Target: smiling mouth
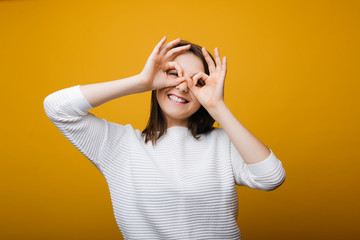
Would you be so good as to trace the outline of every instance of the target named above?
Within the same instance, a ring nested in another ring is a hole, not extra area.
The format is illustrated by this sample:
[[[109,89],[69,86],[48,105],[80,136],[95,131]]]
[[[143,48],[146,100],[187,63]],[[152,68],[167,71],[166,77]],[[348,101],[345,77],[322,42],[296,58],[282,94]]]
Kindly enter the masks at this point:
[[[189,101],[183,98],[179,97],[176,96],[172,94],[168,94],[167,97],[172,101],[176,103],[183,104],[185,104],[189,102]]]

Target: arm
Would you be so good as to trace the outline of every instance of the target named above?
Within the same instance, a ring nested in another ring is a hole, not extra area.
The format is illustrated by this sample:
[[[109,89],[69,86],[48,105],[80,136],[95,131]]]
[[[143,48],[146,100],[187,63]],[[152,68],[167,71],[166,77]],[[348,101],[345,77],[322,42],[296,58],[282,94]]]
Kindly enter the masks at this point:
[[[218,122],[227,134],[232,142],[247,164],[252,164],[260,162],[267,158],[271,154],[270,149],[266,146],[247,129],[238,121],[225,104],[224,102],[220,102],[218,105],[208,110],[209,114]]]
[[[117,137],[124,138],[133,130],[130,126],[120,126],[116,127],[106,120],[96,117],[94,114],[87,112],[91,109],[117,97],[146,90],[142,86],[140,77],[138,75],[119,80],[101,83],[85,85],[79,85],[63,89],[55,92],[47,96],[44,100],[44,108],[48,117],[52,122],[67,139],[87,158],[100,170],[102,166],[99,156],[102,147],[108,138],[109,133],[117,132]]]
[[[222,126],[222,128],[230,139],[230,149],[231,161],[234,173],[236,184],[246,186],[253,188],[268,191],[278,188],[284,181],[286,176],[285,171],[279,159],[277,159],[273,152],[240,123],[226,106],[224,102],[220,102],[215,108],[208,109],[210,115]]]
[[[84,85],[80,85],[80,89],[82,93],[92,107],[96,107],[109,101],[127,95],[144,92],[151,90],[142,83],[143,81],[140,75],[136,75],[131,77],[123,79],[112,81],[92,84]]]
[[[100,170],[101,168],[100,163],[98,160],[98,156],[102,145],[109,131],[109,122],[103,119],[98,118],[94,115],[87,112],[93,108],[84,97],[78,85],[60,90],[50,94],[44,100],[44,107],[46,114],[51,121],[66,138],[86,157]]]
[[[101,163],[98,157],[102,147],[110,134],[123,137],[126,137],[131,129],[127,126],[115,125],[88,112],[91,109],[111,100],[127,95],[170,86],[175,86],[184,80],[167,78],[167,70],[174,68],[179,68],[179,66],[167,61],[171,57],[186,50],[188,46],[169,49],[178,43],[180,39],[175,40],[163,46],[166,38],[163,38],[154,49],[141,73],[137,75],[127,78],[113,81],[93,84],[75,86],[57,91],[47,96],[44,100],[44,108],[48,117],[66,138],[100,169]]]
[[[84,95],[90,104],[94,107],[98,106],[106,102],[126,95],[154,90],[177,85],[184,81],[184,79],[179,79],[167,78],[167,71],[171,69],[176,69],[181,77],[182,73],[182,70],[178,64],[174,62],[168,62],[168,60],[181,53],[189,49],[190,45],[174,48],[173,47],[180,42],[180,38],[163,45],[166,40],[165,36],[155,47],[148,59],[142,72],[138,75],[120,80],[86,85],[81,86],[81,90]]]
[[[280,161],[275,156],[271,150],[267,147],[238,121],[224,103],[224,84],[226,73],[226,57],[221,61],[217,47],[215,50],[215,56],[216,66],[208,53],[204,47],[202,51],[207,63],[208,63],[210,75],[201,72],[197,74],[191,79],[187,79],[190,89],[199,101],[209,113],[222,127],[231,141],[231,161],[237,185],[245,185],[253,188],[265,190],[272,190],[280,186],[285,179],[285,172]],[[201,87],[196,86],[199,79],[205,80],[205,85]]]

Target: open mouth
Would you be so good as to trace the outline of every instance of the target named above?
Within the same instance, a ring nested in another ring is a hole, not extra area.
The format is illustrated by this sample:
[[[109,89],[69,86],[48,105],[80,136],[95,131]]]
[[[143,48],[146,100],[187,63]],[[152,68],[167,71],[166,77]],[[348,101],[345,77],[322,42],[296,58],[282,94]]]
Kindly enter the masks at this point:
[[[169,99],[173,102],[180,104],[185,104],[189,102],[189,101],[183,98],[172,94],[169,94],[167,95]]]

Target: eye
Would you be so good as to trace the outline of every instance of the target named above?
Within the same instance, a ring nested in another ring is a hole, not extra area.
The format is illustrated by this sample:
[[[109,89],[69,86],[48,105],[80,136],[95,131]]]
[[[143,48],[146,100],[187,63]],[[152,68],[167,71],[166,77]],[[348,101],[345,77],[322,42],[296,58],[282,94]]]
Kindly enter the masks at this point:
[[[170,71],[166,74],[178,77],[178,73],[175,71]]]
[[[197,86],[203,87],[205,84],[205,82],[201,79],[199,79],[197,83]]]

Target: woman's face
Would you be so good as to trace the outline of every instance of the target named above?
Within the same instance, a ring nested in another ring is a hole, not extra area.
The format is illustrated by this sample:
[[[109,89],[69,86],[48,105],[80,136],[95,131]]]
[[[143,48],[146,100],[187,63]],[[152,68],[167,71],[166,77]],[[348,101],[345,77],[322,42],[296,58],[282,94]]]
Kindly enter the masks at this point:
[[[199,102],[191,92],[187,85],[186,81],[175,87],[169,87],[157,90],[157,100],[162,110],[167,122],[167,127],[178,126],[188,126],[188,118],[193,114],[199,109],[201,105]],[[173,61],[179,64],[183,71],[183,77],[187,77],[191,78],[200,71],[205,72],[204,67],[201,59],[192,53],[188,52],[177,56]],[[178,77],[176,69],[167,71],[168,77]]]

